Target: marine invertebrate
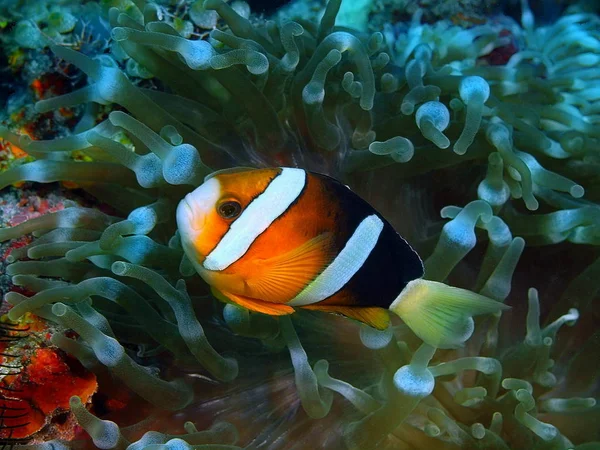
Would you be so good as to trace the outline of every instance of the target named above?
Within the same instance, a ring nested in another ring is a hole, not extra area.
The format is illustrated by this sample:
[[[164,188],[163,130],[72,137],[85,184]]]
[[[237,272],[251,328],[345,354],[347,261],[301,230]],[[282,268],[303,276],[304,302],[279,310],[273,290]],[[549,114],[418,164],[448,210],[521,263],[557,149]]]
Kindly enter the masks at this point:
[[[205,0],[204,8],[217,11],[229,28],[212,32],[210,40],[188,40],[160,19],[154,3],[126,2],[108,12],[114,45],[163,82],[169,92],[136,87],[111,57],[95,59],[56,45],[51,50],[86,73],[90,83],[76,92],[38,102],[38,112],[81,103],[117,104],[126,111],[113,111],[104,122],[54,141],[32,141],[1,128],[0,135],[38,159],[0,175],[0,186],[23,180],[43,182],[69,179],[116,210],[116,216],[76,205],[0,231],[2,241],[33,232],[39,238],[14,255],[7,271],[16,283],[37,293],[29,298],[17,293],[7,294],[13,320],[28,310],[77,332],[77,340],[56,333],[51,341],[98,374],[119,379],[154,407],[150,419],[160,414],[162,427],[176,426],[182,415],[199,416],[199,428],[208,428],[215,415],[237,426],[240,445],[267,443],[284,446],[300,432],[308,445],[322,441],[321,433],[305,433],[316,417],[327,431],[328,444],[356,448],[568,448],[598,440],[596,430],[579,435],[560,423],[565,414],[593,409],[597,392],[589,382],[571,400],[560,396],[570,378],[553,376],[551,354],[559,328],[579,319],[569,302],[576,296],[581,318],[598,291],[592,280],[599,267],[597,259],[570,283],[562,300],[554,304],[556,321],[540,326],[538,293],[529,290],[526,338],[521,342],[499,343],[500,317],[479,323],[474,338],[462,349],[448,353],[424,344],[401,323],[382,333],[315,312],[277,321],[230,305],[217,307],[183,255],[174,221],[174,205],[212,170],[232,165],[297,165],[345,179],[367,194],[369,188],[383,191],[388,186],[383,176],[375,187],[361,185],[362,170],[405,180],[422,174],[453,175],[447,189],[460,191],[461,206],[447,206],[441,213],[448,220],[438,234],[421,244],[427,279],[463,285],[501,302],[507,299],[524,244],[566,244],[588,250],[598,243],[597,128],[596,56],[599,51],[598,18],[583,14],[567,15],[551,26],[535,28],[526,13],[520,36],[523,47],[506,66],[489,67],[477,60],[505,42],[499,30],[488,24],[466,30],[443,23],[422,26],[416,18],[406,33],[387,36],[393,50],[386,49],[381,33],[369,37],[333,27],[340,1],[331,1],[320,24],[267,21],[261,29],[219,0]],[[127,446],[116,425],[90,418],[75,399],[70,403],[91,436],[107,448]],[[461,268],[487,240],[477,276],[461,277]],[[466,166],[472,173],[465,193],[456,184],[456,174]],[[69,152],[84,151],[93,161],[71,162]],[[251,404],[256,428],[243,427]],[[520,283],[512,303],[526,298]],[[572,359],[574,367],[589,354],[584,352]],[[540,285],[541,299],[551,298],[549,290]],[[592,369],[587,380],[598,376]]]

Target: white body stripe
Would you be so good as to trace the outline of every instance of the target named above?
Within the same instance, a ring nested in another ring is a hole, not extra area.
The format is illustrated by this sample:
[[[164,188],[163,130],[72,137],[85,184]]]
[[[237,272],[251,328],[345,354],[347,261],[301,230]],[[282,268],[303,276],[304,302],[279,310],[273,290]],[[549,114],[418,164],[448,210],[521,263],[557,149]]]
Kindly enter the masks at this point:
[[[230,228],[210,254],[206,258],[203,265],[205,269],[216,271],[224,270],[243,256],[258,236],[266,230],[277,218],[281,216],[298,197],[306,184],[306,173],[303,169],[283,168],[281,173],[273,179],[262,194],[255,198],[232,224]]]
[[[384,225],[381,219],[375,215],[369,215],[358,226],[340,253],[328,267],[311,283],[287,304],[291,306],[302,306],[317,303],[331,296],[343,288],[363,265],[376,245]]]

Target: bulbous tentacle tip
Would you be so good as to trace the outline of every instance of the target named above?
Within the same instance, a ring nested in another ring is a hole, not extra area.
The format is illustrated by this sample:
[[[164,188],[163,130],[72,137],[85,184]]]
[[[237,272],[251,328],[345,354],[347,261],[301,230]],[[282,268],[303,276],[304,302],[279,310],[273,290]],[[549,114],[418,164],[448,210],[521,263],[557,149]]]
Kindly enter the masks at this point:
[[[111,36],[115,41],[120,42],[126,40],[130,35],[131,34],[129,29],[122,27],[115,27],[117,28],[113,28],[111,32]]]
[[[409,364],[400,368],[394,375],[393,379],[395,388],[400,392],[408,397],[423,398],[431,394],[435,386],[435,379],[429,370],[425,369],[420,370]]]

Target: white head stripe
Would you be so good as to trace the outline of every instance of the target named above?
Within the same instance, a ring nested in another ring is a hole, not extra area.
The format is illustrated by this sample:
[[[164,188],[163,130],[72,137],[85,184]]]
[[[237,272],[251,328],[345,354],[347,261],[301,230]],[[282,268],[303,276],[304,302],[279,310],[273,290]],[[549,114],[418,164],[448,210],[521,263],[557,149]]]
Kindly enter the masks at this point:
[[[272,180],[263,193],[254,199],[234,222],[218,244],[206,258],[203,265],[208,270],[224,270],[243,256],[258,236],[266,230],[277,218],[281,216],[298,197],[304,188],[306,181],[306,172],[301,169],[283,168],[281,173]]]
[[[299,306],[317,303],[331,296],[343,288],[363,265],[376,245],[384,226],[382,220],[376,215],[369,215],[358,226],[340,253],[328,267],[311,283],[287,304],[291,306]]]

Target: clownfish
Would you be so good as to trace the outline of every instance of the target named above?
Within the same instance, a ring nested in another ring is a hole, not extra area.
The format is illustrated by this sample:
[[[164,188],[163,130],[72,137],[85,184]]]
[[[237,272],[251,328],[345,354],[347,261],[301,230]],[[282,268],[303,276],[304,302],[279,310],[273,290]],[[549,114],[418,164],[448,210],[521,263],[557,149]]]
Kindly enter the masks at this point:
[[[340,314],[381,330],[389,325],[389,309],[397,314],[424,341],[437,347],[449,348],[461,345],[473,332],[472,315],[500,311],[504,305],[468,291],[421,279],[424,272],[423,264],[418,254],[375,209],[346,186],[331,177],[295,168],[278,168],[256,169],[239,168],[220,171],[208,176],[203,184],[185,196],[178,206],[176,216],[182,246],[187,257],[218,299],[236,304],[251,311],[276,316],[292,314],[297,307]]]

